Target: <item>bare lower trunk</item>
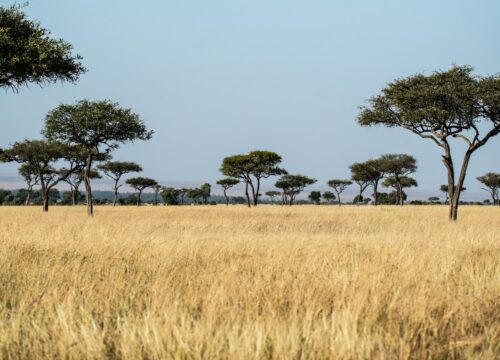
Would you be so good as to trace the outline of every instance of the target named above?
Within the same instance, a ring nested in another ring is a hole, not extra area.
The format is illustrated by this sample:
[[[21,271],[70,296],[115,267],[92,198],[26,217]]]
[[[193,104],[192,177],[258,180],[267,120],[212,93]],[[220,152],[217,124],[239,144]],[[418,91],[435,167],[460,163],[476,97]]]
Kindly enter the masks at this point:
[[[118,199],[118,181],[115,181],[115,184],[113,190],[114,190],[114,194],[113,207],[115,207],[117,203]]]
[[[137,201],[137,206],[140,206],[141,201],[141,197],[142,191],[140,191],[138,192]]]
[[[246,181],[245,189],[245,193],[247,200],[248,207],[251,207],[251,204],[248,190],[249,184],[249,183],[250,182]]]
[[[465,154],[457,184],[454,188],[454,192],[452,197],[450,197],[450,218],[452,221],[456,221],[458,217],[458,208],[460,200],[461,191],[462,191],[465,179],[468,166],[473,150],[468,149]]]
[[[93,216],[93,199],[91,186],[90,181],[90,174],[92,163],[92,155],[90,154],[87,159],[86,170],[85,168],[84,177],[84,182],[86,194],[87,210],[87,215],[89,216]]]
[[[374,199],[373,204],[375,206],[377,206],[378,200],[377,191],[378,185],[375,181],[373,184],[373,188],[374,192],[373,195]]]
[[[258,204],[258,200],[260,189],[260,179],[257,179],[257,187],[255,192],[254,193],[254,206],[257,206]]]
[[[229,200],[228,197],[226,193],[226,189],[224,189],[223,192],[226,202],[226,206],[230,205],[229,204]]]
[[[31,198],[32,189],[30,187],[27,192],[27,196],[25,202],[25,206],[28,206],[30,204]]]
[[[257,197],[256,193],[255,188],[252,181],[248,181],[248,183],[250,186],[252,194],[253,200],[254,205],[256,205]]]
[[[45,197],[44,195],[43,204],[43,212],[48,212],[49,206],[49,202],[48,195],[46,195]]]

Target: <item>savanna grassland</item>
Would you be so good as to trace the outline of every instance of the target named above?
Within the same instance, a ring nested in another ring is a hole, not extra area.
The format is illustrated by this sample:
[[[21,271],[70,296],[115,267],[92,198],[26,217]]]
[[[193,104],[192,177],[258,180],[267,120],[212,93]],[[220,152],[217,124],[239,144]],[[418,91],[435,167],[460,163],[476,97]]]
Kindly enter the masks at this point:
[[[241,206],[143,207],[97,207],[95,218],[86,218],[84,207],[53,207],[45,215],[40,208],[0,207],[0,358],[11,359],[203,359],[290,359],[329,358],[348,359],[465,358],[494,359],[500,356],[500,207],[461,207],[459,221],[453,224],[447,220],[448,209],[443,206],[367,207],[345,206],[261,206],[251,209]]]

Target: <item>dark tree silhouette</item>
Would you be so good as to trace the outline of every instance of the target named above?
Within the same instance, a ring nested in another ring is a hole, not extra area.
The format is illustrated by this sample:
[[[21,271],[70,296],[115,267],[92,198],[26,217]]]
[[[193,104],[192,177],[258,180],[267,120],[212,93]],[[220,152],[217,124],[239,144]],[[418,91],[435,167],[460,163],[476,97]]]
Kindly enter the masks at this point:
[[[204,204],[207,205],[208,201],[209,196],[210,198],[211,190],[211,185],[208,183],[206,183],[202,185],[199,190]]]
[[[436,72],[429,75],[418,74],[389,83],[380,94],[371,98],[369,107],[362,107],[357,121],[362,126],[379,125],[404,128],[425,139],[429,139],[443,150],[442,159],[448,173],[448,187],[450,202],[449,219],[457,220],[461,190],[464,185],[467,170],[472,154],[500,132],[500,75],[482,77],[473,75],[471,66],[455,66],[448,70]],[[450,140],[454,138],[463,140],[467,148],[464,155],[458,178],[456,180],[455,169]]]
[[[329,203],[333,203],[333,202],[336,198],[335,194],[329,191],[325,191],[324,193],[323,191],[322,197]]]
[[[311,191],[308,197],[311,201],[314,204],[318,205],[320,204],[321,196],[321,192],[319,191]]]

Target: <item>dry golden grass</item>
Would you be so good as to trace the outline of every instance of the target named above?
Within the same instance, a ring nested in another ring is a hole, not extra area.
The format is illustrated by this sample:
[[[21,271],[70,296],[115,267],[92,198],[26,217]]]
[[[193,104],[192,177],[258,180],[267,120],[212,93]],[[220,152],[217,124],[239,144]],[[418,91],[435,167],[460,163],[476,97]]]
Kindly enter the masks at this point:
[[[88,219],[82,207],[52,207],[47,215],[38,208],[0,207],[0,359],[95,359],[99,358],[148,359],[242,359],[337,358],[341,359],[396,358],[500,358],[500,207],[462,207],[458,224],[446,221],[447,208],[439,206],[407,207],[262,206],[258,208],[194,207],[97,207],[95,219]]]

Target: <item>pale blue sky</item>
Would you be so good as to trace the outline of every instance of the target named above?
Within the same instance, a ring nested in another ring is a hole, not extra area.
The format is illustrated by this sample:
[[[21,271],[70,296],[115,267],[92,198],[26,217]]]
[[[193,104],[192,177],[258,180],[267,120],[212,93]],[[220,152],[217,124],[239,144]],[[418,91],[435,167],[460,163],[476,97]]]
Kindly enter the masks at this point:
[[[217,169],[224,156],[256,149],[274,150],[284,156],[284,165],[290,172],[301,173],[317,178],[322,185],[327,179],[349,177],[349,163],[391,152],[405,152],[415,155],[420,163],[416,176],[422,190],[434,190],[446,181],[437,146],[399,129],[360,128],[355,121],[359,107],[393,78],[450,67],[454,63],[472,65],[480,75],[500,72],[500,1],[425,0],[401,1],[268,1],[163,1],[33,0],[25,11],[52,31],[54,36],[61,37],[72,43],[89,70],[76,85],[58,84],[41,89],[34,86],[17,94],[3,93],[0,98],[3,127],[0,133],[0,146],[27,137],[38,137],[45,113],[62,102],[73,102],[82,98],[114,100],[140,114],[155,135],[151,142],[125,146],[115,154],[117,159],[138,161],[144,165],[145,175],[166,181],[214,181],[221,177]],[[500,171],[500,136],[474,155],[466,187],[478,190],[479,186],[473,178],[487,171]],[[15,165],[1,165],[1,173],[15,173]],[[13,1],[2,1],[4,6]]]

